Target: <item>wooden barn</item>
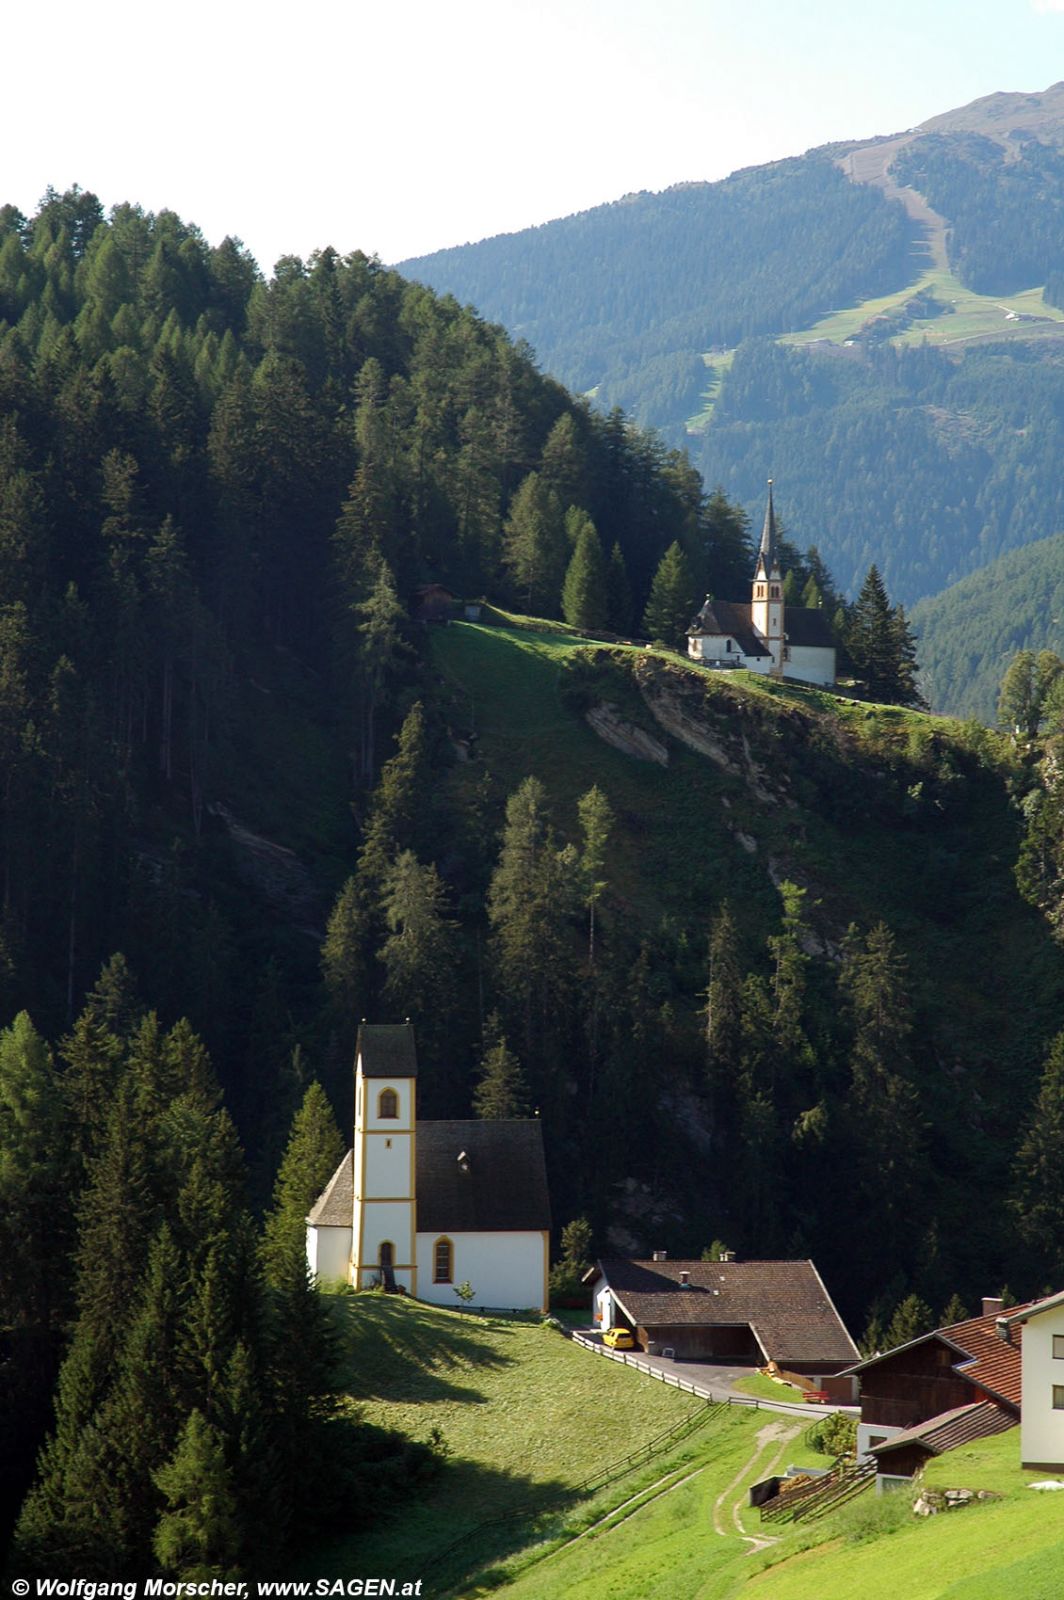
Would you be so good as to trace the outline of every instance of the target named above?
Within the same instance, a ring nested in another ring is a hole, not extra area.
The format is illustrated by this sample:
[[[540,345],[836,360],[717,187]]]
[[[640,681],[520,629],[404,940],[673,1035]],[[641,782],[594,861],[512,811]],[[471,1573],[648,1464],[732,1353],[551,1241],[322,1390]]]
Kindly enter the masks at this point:
[[[673,1353],[677,1359],[761,1367],[774,1360],[780,1368],[802,1376],[823,1378],[852,1364],[856,1349],[812,1261],[668,1260],[663,1251],[650,1260],[617,1258],[600,1261],[586,1277],[591,1284],[595,1317],[603,1330],[616,1324],[631,1327],[639,1344],[652,1353]]]

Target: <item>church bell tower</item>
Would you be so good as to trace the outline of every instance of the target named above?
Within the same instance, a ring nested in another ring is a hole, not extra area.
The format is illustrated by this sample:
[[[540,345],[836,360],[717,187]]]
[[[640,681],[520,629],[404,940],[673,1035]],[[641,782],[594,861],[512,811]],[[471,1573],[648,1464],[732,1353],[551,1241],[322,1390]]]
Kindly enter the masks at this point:
[[[782,676],[784,657],[784,605],[773,497],[772,479],[768,479],[767,506],[752,586],[751,622],[756,632],[764,641],[772,657],[772,676]]]
[[[356,1053],[355,1092],[354,1186],[351,1282],[357,1290],[380,1284],[416,1294],[416,1207],[415,1192],[417,1067],[413,1025],[363,1025],[359,1029]]]

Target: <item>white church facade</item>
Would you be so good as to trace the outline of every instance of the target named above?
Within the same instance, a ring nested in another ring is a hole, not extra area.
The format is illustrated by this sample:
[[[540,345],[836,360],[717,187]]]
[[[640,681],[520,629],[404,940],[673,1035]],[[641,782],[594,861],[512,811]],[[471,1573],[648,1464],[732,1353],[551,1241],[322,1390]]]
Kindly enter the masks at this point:
[[[547,1310],[550,1214],[541,1125],[538,1119],[418,1121],[416,1114],[417,1065],[413,1026],[361,1025],[356,1049],[354,1143],[307,1217],[307,1263],[316,1280],[346,1282],[360,1289],[381,1286],[441,1305],[458,1306],[457,1288],[469,1284],[474,1305],[496,1309]]]
[[[688,630],[688,653],[691,658],[714,668],[742,667],[752,671],[823,686],[833,686],[836,676],[836,650],[827,617],[818,609],[791,606],[785,603],[772,491],[770,479],[767,506],[749,603],[716,601],[709,596]]]

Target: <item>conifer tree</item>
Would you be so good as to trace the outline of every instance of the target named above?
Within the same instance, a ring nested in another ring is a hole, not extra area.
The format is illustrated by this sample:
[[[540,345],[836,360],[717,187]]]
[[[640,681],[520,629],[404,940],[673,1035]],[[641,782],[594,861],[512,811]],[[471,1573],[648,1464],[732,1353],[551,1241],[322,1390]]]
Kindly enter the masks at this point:
[[[560,590],[565,570],[566,546],[561,506],[556,495],[536,472],[531,472],[521,482],[512,500],[503,530],[503,563],[510,577],[515,595],[528,614],[551,616],[557,614]]]
[[[1064,1032],[1054,1039],[1043,1070],[1035,1103],[1028,1117],[1015,1159],[1012,1206],[1020,1235],[1044,1279],[1055,1282],[1064,1275],[1064,1101]]]
[[[154,1481],[167,1503],[153,1536],[153,1550],[163,1572],[181,1581],[208,1582],[213,1579],[225,1580],[234,1577],[241,1543],[236,1514],[236,1500],[221,1433],[197,1410],[192,1411],[170,1459],[154,1473]]]
[[[655,574],[643,618],[643,630],[648,638],[660,641],[673,647],[679,647],[690,619],[695,600],[695,583],[687,557],[678,542],[673,542],[665,552]]]
[[[581,520],[562,590],[562,613],[566,622],[575,627],[594,630],[606,627],[608,608],[607,570],[597,532],[587,515],[579,512]],[[567,518],[567,529],[572,512],[575,508],[570,508]]]
[[[946,1328],[970,1319],[970,1312],[958,1294],[954,1292],[942,1311],[939,1326]]]
[[[509,1048],[497,1013],[492,1013],[485,1025],[484,1050],[479,1071],[479,1081],[473,1095],[473,1109],[478,1117],[485,1120],[514,1118],[526,1115],[528,1107],[527,1090],[518,1059]]]
[[[384,990],[397,1013],[422,1018],[427,1029],[431,1017],[440,1017],[451,1009],[455,986],[455,969],[452,932],[458,926],[447,914],[447,893],[434,865],[421,865],[410,850],[401,851],[384,879],[383,896],[385,919],[389,934],[379,953],[386,975]]]
[[[888,1351],[934,1331],[936,1325],[931,1308],[917,1295],[913,1292],[903,1299],[896,1307],[884,1336],[884,1345]]]
[[[607,798],[596,784],[578,800],[578,816],[584,844],[580,854],[580,873],[584,902],[588,910],[588,963],[593,969],[595,962],[596,908],[607,886],[604,876],[609,840],[614,822],[612,809]]]
[[[366,959],[366,945],[369,935],[370,911],[356,877],[352,875],[346,880],[337,897],[329,917],[321,951],[321,968],[325,987],[334,1016],[345,1033],[353,1040],[357,1020],[367,1010]]]
[[[737,952],[738,934],[729,903],[724,900],[711,928],[709,943],[708,981],[706,993],[705,1032],[708,1070],[714,1083],[721,1084],[737,1072],[741,1048],[742,998],[742,977]]]
[[[885,702],[918,707],[924,705],[916,683],[917,669],[914,639],[901,606],[891,608],[886,589],[874,564],[869,570],[851,614],[846,632],[845,643],[856,673],[863,681],[868,697]]]
[[[499,859],[489,888],[488,911],[492,929],[499,992],[514,1009],[522,1028],[525,1060],[534,1059],[551,1011],[557,1012],[570,974],[564,955],[564,923],[573,901],[575,853],[558,853],[546,809],[546,791],[537,778],[527,778],[508,800]]]
[[[632,613],[632,598],[625,560],[619,543],[615,541],[612,548],[606,574],[607,624],[610,629],[619,634],[626,634],[631,627]]]
[[[331,1108],[320,1085],[315,1082],[308,1087],[301,1106],[293,1120],[286,1150],[275,1181],[272,1206],[265,1221],[262,1249],[262,1259],[267,1282],[276,1286],[295,1245],[304,1246],[307,1213],[334,1173],[344,1153],[344,1143]]]

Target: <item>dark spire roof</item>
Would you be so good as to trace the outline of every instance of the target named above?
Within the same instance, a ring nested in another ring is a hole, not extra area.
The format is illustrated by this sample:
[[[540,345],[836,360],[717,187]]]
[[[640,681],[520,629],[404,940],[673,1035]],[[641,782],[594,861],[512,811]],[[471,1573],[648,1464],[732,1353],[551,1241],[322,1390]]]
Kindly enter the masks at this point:
[[[777,532],[773,500],[772,479],[768,479],[768,497],[764,522],[759,548],[756,572],[760,572],[763,567],[766,576],[779,569],[779,561],[777,543]]]
[[[417,1077],[417,1064],[413,1025],[409,1023],[394,1025],[374,1025],[362,1023],[358,1031],[356,1055],[361,1057],[363,1076],[368,1078],[391,1077]]]

